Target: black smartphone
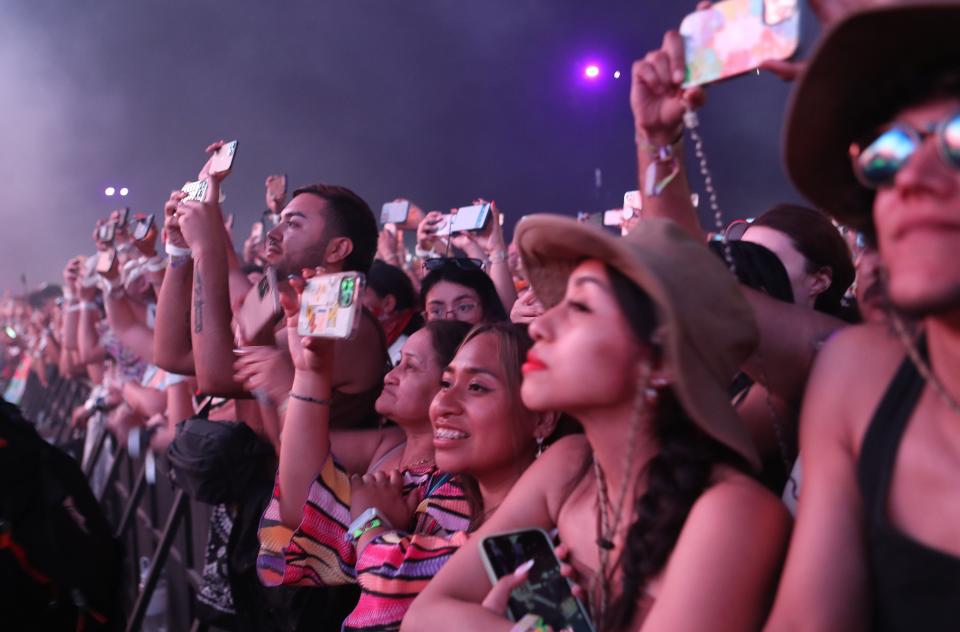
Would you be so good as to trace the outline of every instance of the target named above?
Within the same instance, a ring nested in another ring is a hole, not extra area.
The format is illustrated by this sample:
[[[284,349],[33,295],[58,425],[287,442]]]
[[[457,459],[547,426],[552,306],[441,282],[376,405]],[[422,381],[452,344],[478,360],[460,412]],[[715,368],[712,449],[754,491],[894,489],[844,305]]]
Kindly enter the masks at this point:
[[[115,236],[115,224],[108,222],[109,223],[102,224],[98,230],[98,240],[105,243],[112,243]]]
[[[154,224],[154,217],[152,214],[146,217],[136,220],[133,230],[132,236],[135,241],[141,241],[146,238]]]
[[[130,207],[124,207],[123,209],[119,209],[118,214],[117,227],[122,228],[126,226],[129,220],[130,214]]]
[[[508,612],[515,622],[530,612],[539,616],[555,630],[567,629],[576,632],[595,632],[585,606],[573,595],[569,581],[561,575],[560,562],[556,556],[549,536],[541,529],[526,529],[489,536],[480,541],[481,555],[492,583],[513,572],[526,561],[533,560],[533,565],[524,584],[513,590],[508,603]]]

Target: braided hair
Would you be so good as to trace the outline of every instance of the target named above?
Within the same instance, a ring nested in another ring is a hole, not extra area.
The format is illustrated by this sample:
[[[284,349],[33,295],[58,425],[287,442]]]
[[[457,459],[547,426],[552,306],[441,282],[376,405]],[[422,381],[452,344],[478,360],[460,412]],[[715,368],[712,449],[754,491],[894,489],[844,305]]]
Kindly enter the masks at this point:
[[[671,389],[660,390],[657,404],[652,416],[652,439],[658,443],[658,452],[638,475],[646,478],[646,489],[636,500],[632,510],[633,520],[628,529],[622,555],[622,579],[620,595],[612,603],[600,625],[601,630],[619,629],[628,625],[635,616],[639,600],[649,581],[663,570],[678,540],[680,533],[694,503],[710,485],[714,467],[719,464],[726,464],[747,472],[749,465],[741,456],[702,431],[684,410]],[[615,269],[608,267],[614,294],[625,314],[637,339],[649,346],[655,323],[654,304],[636,285]]]

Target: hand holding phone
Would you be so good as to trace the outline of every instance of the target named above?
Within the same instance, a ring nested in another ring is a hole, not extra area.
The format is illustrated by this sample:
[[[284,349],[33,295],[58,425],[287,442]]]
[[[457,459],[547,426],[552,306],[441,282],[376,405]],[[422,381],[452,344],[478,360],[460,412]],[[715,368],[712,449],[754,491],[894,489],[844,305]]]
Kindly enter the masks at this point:
[[[496,584],[503,577],[510,575],[525,565],[526,581],[511,592],[507,606],[508,613],[516,622],[528,614],[538,615],[555,630],[568,629],[578,632],[593,632],[594,628],[583,604],[573,593],[573,589],[561,570],[561,564],[546,533],[541,529],[528,529],[485,537],[480,543],[481,556],[492,583]]]
[[[681,132],[683,116],[686,110],[695,110],[702,106],[706,93],[699,87],[684,90],[682,84],[686,73],[683,40],[677,31],[668,31],[664,36],[661,48],[650,52],[642,59],[634,62],[631,77],[630,104],[638,137],[653,147],[673,144]]]
[[[287,178],[286,174],[277,174],[267,176],[265,183],[266,195],[266,206],[269,211],[274,214],[279,214],[281,211],[285,202],[287,191]]]
[[[443,214],[438,211],[430,211],[423,219],[418,226],[417,231],[417,248],[425,251],[429,251],[442,242],[438,232],[448,220],[448,216]]]

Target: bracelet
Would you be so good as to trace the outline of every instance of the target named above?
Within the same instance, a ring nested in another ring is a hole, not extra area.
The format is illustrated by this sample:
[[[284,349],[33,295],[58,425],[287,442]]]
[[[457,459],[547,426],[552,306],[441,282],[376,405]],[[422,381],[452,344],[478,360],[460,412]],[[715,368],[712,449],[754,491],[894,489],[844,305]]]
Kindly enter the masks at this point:
[[[438,258],[442,256],[434,250],[427,250],[421,249],[418,244],[414,250],[416,257],[421,259],[432,258]]]
[[[348,525],[347,530],[344,536],[345,541],[356,541],[366,533],[374,529],[381,527],[388,529],[393,529],[392,525],[383,517],[375,507],[369,507]]]
[[[646,137],[638,133],[635,136],[635,142],[639,149],[653,156],[659,155],[659,151],[662,146],[650,143]],[[681,125],[675,138],[667,145],[671,147],[680,145],[683,139],[683,126]]]
[[[190,248],[182,248],[175,245],[170,242],[165,243],[165,252],[171,257],[192,257],[192,252]]]
[[[508,257],[508,252],[501,250],[488,255],[488,260],[491,264],[496,263],[502,263],[506,261]]]
[[[644,195],[648,197],[659,197],[663,191],[676,177],[679,173],[680,169],[679,164],[675,156],[671,145],[658,146],[655,158],[648,166],[645,172],[644,179]],[[669,173],[657,181],[657,170],[659,165],[667,165],[670,169]]]
[[[320,399],[309,396],[302,395],[291,392],[288,394],[291,398],[306,402],[315,404],[320,405],[329,406],[332,404],[332,400],[328,399]]]
[[[553,629],[539,616],[532,613],[528,613],[523,617],[511,628],[510,632],[547,632]]]

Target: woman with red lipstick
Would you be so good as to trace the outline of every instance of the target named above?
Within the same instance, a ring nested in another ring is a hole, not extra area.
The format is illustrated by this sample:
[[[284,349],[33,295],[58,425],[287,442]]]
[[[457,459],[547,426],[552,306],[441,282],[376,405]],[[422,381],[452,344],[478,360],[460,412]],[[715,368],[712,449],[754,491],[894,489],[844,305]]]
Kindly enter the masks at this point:
[[[624,239],[562,217],[534,216],[520,222],[516,239],[534,289],[548,310],[530,326],[535,344],[524,367],[523,402],[532,410],[560,410],[581,420],[585,436],[563,438],[526,471],[476,537],[528,527],[556,528],[585,587],[591,613],[598,630],[758,630],[765,618],[789,536],[790,518],[780,501],[752,478],[759,461],[749,433],[730,404],[727,391],[730,380],[757,343],[756,326],[733,277],[718,259],[671,221],[646,220]],[[481,604],[490,589],[477,547],[462,547],[413,604],[404,621],[403,630],[432,630],[456,620],[460,630],[511,630],[511,621]]]

